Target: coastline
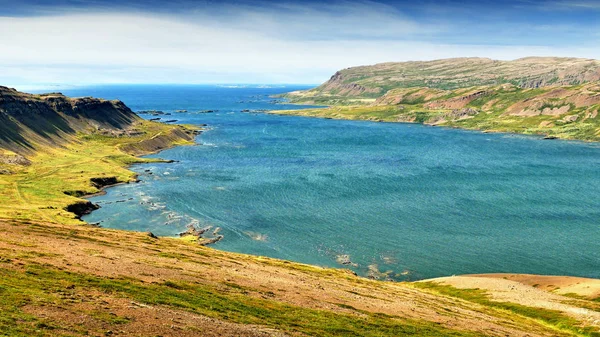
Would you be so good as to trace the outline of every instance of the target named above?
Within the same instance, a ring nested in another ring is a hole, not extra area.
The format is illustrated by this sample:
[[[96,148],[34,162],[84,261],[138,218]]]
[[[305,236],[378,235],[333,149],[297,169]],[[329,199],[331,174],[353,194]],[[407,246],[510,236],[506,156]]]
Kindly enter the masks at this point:
[[[99,184],[95,178],[91,178],[92,182],[100,191],[95,193],[87,194],[80,197],[87,201],[83,203],[79,202],[66,207],[70,207],[76,204],[75,213],[79,220],[89,225],[96,227],[102,227],[94,223],[89,223],[81,219],[83,216],[88,215],[100,208],[100,206],[92,203],[89,199],[98,196],[106,195],[106,190],[113,187],[134,183],[139,183],[138,174],[130,170],[131,165],[157,163],[162,163],[166,164],[175,163],[175,160],[167,160],[158,158],[149,160],[141,157],[153,154],[157,154],[163,151],[180,146],[199,146],[200,144],[196,142],[195,137],[201,134],[205,129],[199,126],[172,124],[170,125],[193,131],[194,138],[189,141],[194,143],[178,144],[170,141],[163,146],[147,151],[136,152],[135,156],[139,161],[131,163],[125,168],[132,174],[131,179],[124,181],[120,181],[103,184]],[[209,231],[193,227],[188,227],[188,231],[180,233],[178,237],[172,237],[191,242],[197,242],[197,244],[204,246],[210,245],[219,241],[224,237],[221,235],[216,235],[213,237],[205,237],[204,233]],[[156,237],[152,232],[147,233],[152,237]],[[102,179],[103,182],[108,179]]]
[[[30,157],[30,164],[26,166],[15,166],[13,174],[2,176],[2,182],[7,188],[0,193],[0,200],[6,200],[0,207],[0,218],[75,224],[83,223],[78,218],[97,208],[87,198],[113,185],[136,181],[136,174],[128,169],[133,164],[148,162],[165,161],[161,160],[139,158],[139,156],[154,153],[174,146],[195,144],[195,137],[201,130],[187,126],[175,126],[141,121],[135,126],[142,132],[134,137],[115,137],[99,135],[80,135],[65,146],[60,147],[46,146],[38,148]]]
[[[484,134],[499,134],[530,137],[537,140],[554,141],[579,142],[585,144],[600,144],[600,140],[590,140],[571,138],[552,137],[542,133],[520,133],[503,130],[468,128],[454,125],[434,124],[425,123],[413,121],[401,121],[381,120],[338,117],[331,117],[327,115],[314,115],[294,114],[293,111],[297,111],[301,112],[305,110],[313,110],[311,109],[302,109],[298,110],[274,110],[263,112],[269,114],[283,116],[294,116],[308,118],[313,118],[335,120],[344,120],[362,122],[370,122],[396,124],[420,125],[427,127],[433,127],[445,129],[451,129],[468,131],[481,133]]]
[[[569,124],[562,125],[560,130],[557,126],[547,127],[536,126],[532,127],[521,127],[520,124],[528,125],[532,123],[523,116],[523,120],[515,124],[503,119],[499,115],[482,112],[475,116],[468,116],[464,118],[444,120],[446,119],[436,120],[445,114],[439,111],[427,112],[420,116],[419,109],[406,111],[395,106],[382,105],[362,106],[333,105],[324,107],[290,110],[271,110],[264,112],[268,114],[287,116],[298,116],[315,118],[362,121],[386,123],[396,123],[417,124],[435,127],[477,131],[485,133],[501,133],[541,137],[545,140],[562,140],[577,141],[585,143],[600,143],[600,128],[587,130],[582,133],[572,133]],[[541,125],[546,122],[535,121]],[[570,126],[577,126],[578,121]],[[288,103],[293,104],[302,105],[302,103]],[[483,116],[477,120],[477,116]]]

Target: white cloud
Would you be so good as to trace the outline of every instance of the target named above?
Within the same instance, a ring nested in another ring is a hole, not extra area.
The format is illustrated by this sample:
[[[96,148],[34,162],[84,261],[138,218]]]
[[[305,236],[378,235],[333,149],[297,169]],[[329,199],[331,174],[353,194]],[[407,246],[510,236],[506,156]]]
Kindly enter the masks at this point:
[[[563,9],[568,8],[572,9],[591,10],[600,10],[600,3],[596,0],[557,0],[555,1],[550,1],[542,5],[546,8]]]
[[[273,18],[274,12],[262,9],[249,10],[231,8],[226,17],[221,15],[207,16],[204,12],[177,16],[172,15],[104,13],[87,14],[75,13],[58,16],[24,17],[0,17],[0,83],[68,83],[75,84],[100,83],[320,83],[340,68],[391,61],[422,60],[451,57],[478,56],[500,59],[510,59],[532,55],[597,57],[600,47],[578,48],[553,48],[541,46],[496,46],[439,44],[415,41],[413,37],[424,32],[433,35],[435,28],[418,24],[385,7],[370,6],[367,2],[353,10],[341,3],[320,14],[309,8],[288,6],[286,10],[278,9],[279,17]],[[335,39],[319,39],[318,35],[335,36]],[[367,35],[383,38],[368,40]],[[360,28],[353,23],[360,21]]]

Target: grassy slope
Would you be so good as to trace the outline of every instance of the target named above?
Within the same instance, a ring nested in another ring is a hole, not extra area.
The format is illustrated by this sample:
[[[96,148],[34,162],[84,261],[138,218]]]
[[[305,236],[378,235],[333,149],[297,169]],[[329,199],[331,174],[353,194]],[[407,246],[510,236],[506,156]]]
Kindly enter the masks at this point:
[[[170,238],[153,239],[143,234],[79,226],[17,221],[0,221],[0,335],[15,336],[63,336],[106,335],[163,335],[191,336],[196,335],[275,335],[286,334],[320,336],[397,336],[402,335],[435,336],[519,335],[544,336],[593,335],[591,328],[576,328],[581,323],[559,314],[521,306],[509,307],[489,301],[481,291],[461,290],[458,299],[445,288],[422,287],[414,284],[373,281],[357,277],[341,270],[326,269],[267,258],[221,252]]]
[[[393,99],[394,95],[401,95],[400,100],[379,100],[378,104],[345,106],[338,105],[327,108],[283,111],[274,111],[272,113],[343,119],[395,122],[415,122],[479,130],[553,136],[557,138],[590,141],[600,141],[600,114],[592,114],[600,110],[600,104],[596,104],[578,107],[568,102],[568,98],[544,98],[550,91],[557,88],[529,89],[511,87],[509,91],[496,87],[476,87],[476,88],[446,91],[432,97],[406,94],[406,89],[397,89],[401,92],[390,91],[386,96]],[[438,102],[450,102],[466,92],[490,89],[491,93],[471,101],[461,109],[470,108],[479,111],[476,115],[463,118],[452,117],[452,111],[457,109],[431,106],[427,103]],[[554,108],[570,105],[569,111],[560,115],[517,116],[506,112],[518,104],[527,104],[540,101],[541,108]],[[576,95],[583,90],[583,85],[563,88]],[[565,116],[579,116],[575,122],[564,121]],[[589,97],[597,93],[593,91],[586,91]]]
[[[538,308],[534,308],[515,303],[494,301],[490,299],[484,290],[478,289],[460,289],[447,285],[440,284],[435,282],[418,282],[413,285],[420,289],[427,289],[434,293],[461,299],[474,303],[477,303],[492,308],[507,311],[524,316],[562,332],[570,333],[583,336],[600,336],[600,333],[597,328],[587,326],[583,326],[575,319],[565,315],[561,311]],[[598,311],[598,306],[593,301],[583,305],[593,311]]]
[[[32,162],[31,166],[4,165],[0,168],[8,169],[15,174],[0,175],[0,218],[36,220],[65,223],[80,223],[73,214],[64,209],[69,205],[84,201],[80,197],[84,195],[96,193],[101,191],[93,185],[90,179],[114,177],[117,182],[129,182],[135,179],[134,173],[126,169],[130,164],[148,161],[148,159],[140,159],[120,149],[141,145],[135,154],[142,154],[144,145],[153,140],[162,140],[161,145],[178,145],[192,143],[187,139],[178,136],[166,137],[180,127],[150,122],[142,122],[136,127],[145,133],[134,137],[115,137],[78,134],[75,141],[61,147],[43,146],[29,158]],[[147,145],[150,152],[156,148]]]

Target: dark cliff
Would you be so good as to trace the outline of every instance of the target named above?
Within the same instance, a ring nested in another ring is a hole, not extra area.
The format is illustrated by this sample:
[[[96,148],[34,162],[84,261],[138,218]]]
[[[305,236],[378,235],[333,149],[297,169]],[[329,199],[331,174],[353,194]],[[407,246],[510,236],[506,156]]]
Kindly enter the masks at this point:
[[[58,93],[36,95],[23,93],[10,88],[0,86],[0,149],[10,150],[19,153],[27,153],[41,146],[55,146],[63,143],[77,133],[90,133],[94,132],[107,133],[119,132],[127,129],[141,119],[120,101],[111,101],[93,98],[70,98]]]

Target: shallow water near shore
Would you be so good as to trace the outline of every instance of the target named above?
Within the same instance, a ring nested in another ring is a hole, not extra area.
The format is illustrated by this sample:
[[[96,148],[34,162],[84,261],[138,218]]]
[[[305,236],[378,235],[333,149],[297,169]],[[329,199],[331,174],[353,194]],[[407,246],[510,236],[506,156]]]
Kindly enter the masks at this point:
[[[90,199],[103,207],[83,219],[91,223],[100,222],[102,227],[153,232],[158,235],[174,236],[192,222],[200,227],[212,226],[211,233],[217,228],[225,238],[211,247],[223,250],[268,256],[324,266],[350,268],[360,274],[399,280],[411,280],[457,274],[499,272],[570,275],[600,278],[600,173],[600,146],[596,144],[543,140],[537,137],[476,132],[405,124],[332,120],[263,114],[256,110],[294,107],[276,104],[269,95],[299,88],[265,88],[198,86],[103,86],[60,91],[68,95],[119,98],[134,110],[162,110],[171,116],[142,116],[193,124],[208,124],[210,128],[197,138],[199,146],[177,147],[152,156],[179,161],[175,163],[134,165],[132,169],[140,174],[141,183],[116,186],[103,195]]]

